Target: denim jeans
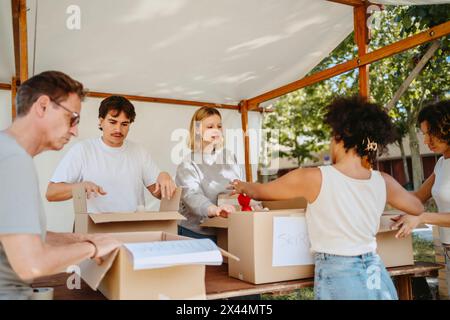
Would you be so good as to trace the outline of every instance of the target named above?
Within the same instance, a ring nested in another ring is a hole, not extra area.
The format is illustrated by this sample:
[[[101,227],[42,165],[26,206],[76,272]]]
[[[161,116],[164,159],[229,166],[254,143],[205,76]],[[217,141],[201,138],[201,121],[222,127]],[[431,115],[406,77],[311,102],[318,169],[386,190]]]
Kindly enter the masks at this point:
[[[206,235],[198,233],[186,228],[179,225],[178,228],[178,234],[184,236],[189,237],[195,239],[211,239],[213,242],[217,244],[217,237],[213,235]]]
[[[357,256],[343,256],[321,253],[315,253],[315,279],[314,294],[316,300],[398,300],[396,289],[380,257],[375,253],[368,253]]]

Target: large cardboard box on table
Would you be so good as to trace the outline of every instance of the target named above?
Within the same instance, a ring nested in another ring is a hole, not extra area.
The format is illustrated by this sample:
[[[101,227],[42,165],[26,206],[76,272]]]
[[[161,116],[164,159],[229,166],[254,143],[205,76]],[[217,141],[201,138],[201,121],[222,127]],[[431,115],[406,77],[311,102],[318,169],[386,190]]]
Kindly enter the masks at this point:
[[[130,232],[155,231],[163,231],[168,233],[177,234],[177,221],[186,219],[178,212],[181,194],[181,188],[178,188],[175,194],[170,200],[166,199],[161,200],[159,211],[125,212],[93,213],[88,213],[86,195],[83,188],[75,188],[73,192],[73,202],[75,214],[74,232],[79,233],[107,233]]]
[[[247,282],[258,284],[314,277],[314,268],[312,256],[308,260],[309,244],[309,239],[306,228],[305,213],[306,202],[303,198],[290,201],[278,201],[264,202],[263,206],[269,208],[271,211],[253,212],[239,212],[231,214],[228,219],[218,218],[210,219],[203,224],[212,227],[217,224],[222,229],[228,229],[226,242],[228,246],[223,248],[241,259],[237,261],[229,261],[229,275]],[[412,242],[411,236],[401,239],[395,238],[396,231],[392,231],[389,227],[393,224],[392,218],[401,213],[396,211],[387,212],[381,217],[379,231],[377,235],[377,250],[387,268],[414,264]],[[297,257],[292,258],[288,256],[297,251]],[[297,226],[290,230],[290,226]]]
[[[205,278],[205,265],[195,264],[174,266],[155,269],[141,270],[134,270],[132,260],[126,248],[122,246],[119,250],[110,255],[101,265],[97,265],[93,260],[87,260],[80,264],[81,276],[86,283],[94,290],[99,290],[107,299],[120,300],[143,299],[150,300],[185,299],[206,299]],[[188,240],[188,238],[163,232],[134,232],[132,233],[122,233],[112,234],[113,237],[124,243],[182,240]],[[222,254],[227,255],[225,251],[221,250]]]

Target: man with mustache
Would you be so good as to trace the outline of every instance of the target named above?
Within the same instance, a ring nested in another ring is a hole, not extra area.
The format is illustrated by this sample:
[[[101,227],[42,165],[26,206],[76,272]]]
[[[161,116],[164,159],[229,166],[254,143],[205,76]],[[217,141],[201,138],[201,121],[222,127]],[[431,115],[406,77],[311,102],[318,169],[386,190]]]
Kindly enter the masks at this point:
[[[133,104],[123,96],[110,96],[101,102],[99,110],[99,128],[102,132],[102,137],[84,140],[77,144],[68,152],[60,163],[49,183],[46,196],[49,201],[63,201],[72,198],[72,191],[75,186],[82,185],[87,194],[88,212],[95,213],[118,211],[134,212],[138,207],[144,205],[144,194],[145,188],[154,196],[158,198],[165,197],[170,199],[177,187],[168,172],[160,172],[149,153],[146,149],[126,139],[131,125],[134,121],[136,114]]]

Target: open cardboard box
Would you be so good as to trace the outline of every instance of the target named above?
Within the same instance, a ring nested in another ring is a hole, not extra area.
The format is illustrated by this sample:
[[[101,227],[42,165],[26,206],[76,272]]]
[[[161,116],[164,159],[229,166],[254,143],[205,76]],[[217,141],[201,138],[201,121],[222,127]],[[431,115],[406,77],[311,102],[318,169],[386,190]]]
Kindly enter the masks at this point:
[[[206,299],[205,278],[205,265],[191,264],[144,270],[134,270],[130,255],[125,247],[122,247],[108,256],[100,266],[94,260],[86,260],[80,264],[81,276],[86,283],[94,290],[99,290],[103,295],[109,299],[118,300],[132,300],[130,299],[149,300],[186,299]],[[121,233],[111,234],[111,236],[124,243],[182,240],[191,239],[189,238],[163,232],[134,232],[132,233]],[[223,256],[227,256],[233,259],[238,259],[223,250],[220,250]]]
[[[170,200],[163,198],[160,203],[160,211],[130,212],[87,213],[87,202],[86,195],[83,188],[78,187],[73,190],[73,201],[75,216],[74,232],[79,233],[109,233],[128,232],[151,231],[163,231],[168,233],[177,234],[177,220],[185,220],[185,217],[178,212],[182,188],[177,188],[176,192]]]
[[[314,265],[278,266],[273,267],[273,222],[275,217],[304,217],[307,202],[303,199],[294,199],[296,200],[263,202],[264,207],[268,207],[271,211],[255,212],[241,212],[233,213],[228,219],[220,218],[213,218],[205,221],[202,226],[214,227],[223,230],[220,234],[227,239],[220,242],[229,244],[224,249],[239,257],[241,261],[229,261],[229,275],[238,279],[256,284],[283,281],[314,277]],[[398,211],[388,211],[381,218],[379,231],[377,235],[377,250],[387,268],[414,264],[412,242],[412,236],[401,239],[394,238],[397,231],[390,229],[393,217],[402,213]]]

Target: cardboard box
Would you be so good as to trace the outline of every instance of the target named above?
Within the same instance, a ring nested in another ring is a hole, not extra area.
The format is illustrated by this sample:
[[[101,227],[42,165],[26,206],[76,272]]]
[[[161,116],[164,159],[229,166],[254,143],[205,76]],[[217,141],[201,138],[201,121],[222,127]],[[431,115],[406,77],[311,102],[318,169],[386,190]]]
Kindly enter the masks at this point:
[[[168,233],[177,234],[177,220],[185,220],[185,217],[178,212],[181,194],[181,188],[178,188],[175,194],[170,200],[166,199],[162,199],[160,205],[160,211],[130,212],[88,213],[86,195],[83,188],[75,188],[73,192],[73,200],[75,215],[74,232],[79,233],[107,233],[130,232],[157,231],[163,231]]]
[[[273,252],[273,233],[274,217],[304,217],[304,209],[289,209],[287,210],[272,210],[268,212],[240,212],[234,213],[229,217],[228,240],[228,250],[239,257],[240,261],[229,260],[229,276],[254,284],[258,284],[307,278],[313,277],[314,273],[314,264],[276,267],[272,266]]]
[[[100,266],[90,259],[80,264],[82,279],[94,290],[98,290],[109,299],[119,300],[138,299],[156,300],[179,299],[206,299],[205,278],[205,265],[185,265],[154,269],[133,271],[133,264],[126,248],[122,247],[107,258]],[[111,235],[123,243],[158,241],[167,241],[189,239],[185,237],[170,234],[163,232],[135,232],[131,233],[119,233]],[[221,250],[223,255],[227,255],[227,252]]]

